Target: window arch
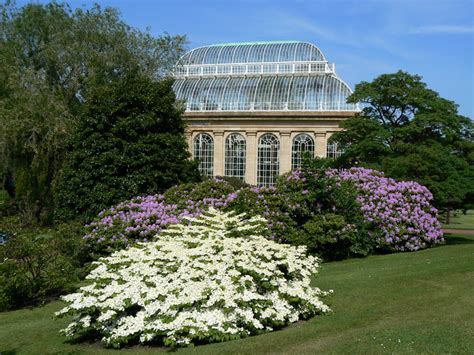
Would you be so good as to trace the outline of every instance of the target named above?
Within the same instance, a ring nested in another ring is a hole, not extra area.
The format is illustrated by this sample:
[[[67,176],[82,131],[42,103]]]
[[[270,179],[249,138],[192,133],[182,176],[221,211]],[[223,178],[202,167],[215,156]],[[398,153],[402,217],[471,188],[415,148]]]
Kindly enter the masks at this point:
[[[194,139],[194,159],[199,161],[198,169],[202,175],[209,177],[213,177],[213,171],[214,149],[214,145],[213,138],[209,134],[205,133],[199,133]]]
[[[292,152],[292,157],[291,168],[292,170],[300,168],[301,166],[302,157],[305,152],[308,152],[312,158],[314,155],[314,150],[315,146],[313,138],[307,134],[303,133],[298,135],[293,139]]]
[[[279,151],[280,147],[278,138],[274,134],[266,133],[259,138],[258,145],[257,174],[257,184],[263,186],[271,186],[275,183],[279,173]]]
[[[342,144],[339,143],[335,141],[328,141],[327,148],[327,155],[326,153],[327,158],[336,159],[340,157],[344,152],[344,148],[343,148]]]
[[[245,178],[246,150],[246,140],[241,134],[233,133],[228,135],[225,142],[225,176],[234,177],[241,179],[243,181]]]

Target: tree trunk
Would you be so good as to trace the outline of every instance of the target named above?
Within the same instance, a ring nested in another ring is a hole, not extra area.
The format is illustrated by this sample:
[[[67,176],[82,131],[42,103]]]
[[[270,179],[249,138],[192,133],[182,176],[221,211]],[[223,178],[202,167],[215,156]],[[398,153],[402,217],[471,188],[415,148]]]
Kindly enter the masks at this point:
[[[449,207],[446,212],[446,219],[445,223],[447,224],[451,223],[450,222],[451,209]]]

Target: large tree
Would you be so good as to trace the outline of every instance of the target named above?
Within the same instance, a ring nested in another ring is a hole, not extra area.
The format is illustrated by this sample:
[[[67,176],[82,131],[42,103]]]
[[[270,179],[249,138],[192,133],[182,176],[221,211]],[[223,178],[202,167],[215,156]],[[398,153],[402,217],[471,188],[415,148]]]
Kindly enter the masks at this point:
[[[332,139],[339,142],[346,147],[345,152],[338,162],[342,165],[363,165],[383,170],[391,177],[403,179],[413,179],[425,185],[433,192],[435,205],[448,212],[455,208],[460,208],[471,202],[474,185],[474,159],[473,122],[468,118],[458,114],[457,105],[453,102],[440,97],[436,92],[428,88],[420,76],[398,71],[397,73],[380,75],[371,82],[362,82],[356,86],[354,93],[348,98],[348,102],[360,102],[363,106],[362,111],[353,118],[342,123],[343,132],[334,135]]]
[[[64,218],[73,218],[78,216],[92,218],[100,211],[114,204],[138,195],[159,193],[180,182],[196,181],[200,178],[195,163],[190,161],[184,134],[184,123],[181,117],[181,111],[176,102],[171,79],[156,81],[138,73],[132,73],[108,86],[100,87],[93,91],[85,104],[83,115],[71,140],[70,151],[58,187],[58,216]]]
[[[31,4],[18,8],[8,1],[0,6],[0,128],[0,173],[15,178],[16,196],[24,211],[37,220],[44,218],[52,209],[52,187],[60,171],[65,154],[65,143],[76,127],[91,93],[99,87],[109,85],[133,72],[159,81],[183,52],[186,38],[182,36],[171,36],[167,34],[157,37],[130,27],[122,20],[118,11],[112,8],[103,9],[96,5],[89,9],[70,9],[67,4],[50,3],[45,5]]]

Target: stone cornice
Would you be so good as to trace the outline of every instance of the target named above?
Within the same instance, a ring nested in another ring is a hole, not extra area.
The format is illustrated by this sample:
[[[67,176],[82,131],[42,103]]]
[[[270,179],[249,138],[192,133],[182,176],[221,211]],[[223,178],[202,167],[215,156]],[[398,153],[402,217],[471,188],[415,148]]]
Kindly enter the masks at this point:
[[[344,120],[352,117],[357,113],[353,111],[211,111],[207,112],[185,112],[182,117],[187,121],[201,121],[205,120],[210,121],[228,121],[241,120],[258,121],[279,120],[283,121],[296,119],[303,121],[309,120],[313,121],[324,120]]]

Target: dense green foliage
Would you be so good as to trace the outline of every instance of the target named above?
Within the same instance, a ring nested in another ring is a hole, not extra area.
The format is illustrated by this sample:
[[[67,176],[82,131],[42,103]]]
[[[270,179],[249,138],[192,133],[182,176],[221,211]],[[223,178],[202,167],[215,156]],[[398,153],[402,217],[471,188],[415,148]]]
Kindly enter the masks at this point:
[[[184,123],[181,117],[181,110],[177,108],[171,80],[154,81],[136,72],[105,87],[101,87],[94,91],[84,105],[84,112],[72,138],[70,150],[58,188],[58,217],[63,218],[73,218],[78,216],[93,217],[100,211],[114,204],[138,195],[162,192],[177,183],[198,180],[199,176],[194,163],[190,161],[184,134]]]
[[[20,8],[8,1],[0,6],[0,133],[0,161],[2,180],[11,173],[16,187],[16,199],[25,219],[29,218],[33,222],[49,222],[53,213],[53,187],[66,155],[66,142],[76,127],[90,95],[99,88],[133,73],[137,73],[148,78],[160,79],[183,52],[183,46],[186,42],[185,37],[164,35],[156,38],[129,26],[122,20],[118,11],[112,8],[103,9],[96,5],[89,9],[79,8],[72,11],[68,5],[55,3],[41,4],[28,4]]]
[[[338,164],[346,166],[362,165],[382,170],[390,177],[408,180],[414,180],[426,186],[433,193],[435,206],[444,210],[449,210],[462,207],[472,203],[474,196],[472,192],[474,184],[474,160],[473,123],[469,118],[459,115],[455,103],[442,98],[422,82],[420,76],[400,71],[393,74],[385,74],[378,77],[371,82],[362,82],[356,85],[355,92],[349,97],[348,102],[361,102],[364,106],[362,112],[352,119],[342,122],[340,126],[346,130],[336,134],[332,138],[347,147]]]
[[[61,292],[71,289],[74,283],[78,281],[82,272],[81,266],[89,260],[84,251],[84,246],[82,236],[82,227],[77,224],[59,225],[55,230],[46,231],[42,234],[38,234],[33,231],[27,232],[10,233],[6,243],[0,246],[0,311],[9,310],[44,301],[50,296],[56,296]]]
[[[323,264],[321,273],[315,280],[322,289],[334,288],[334,295],[328,300],[334,312],[329,316],[298,323],[284,330],[239,340],[181,349],[179,354],[310,354],[323,353],[406,354],[425,353],[442,354],[447,353],[470,354],[474,346],[473,330],[474,307],[471,287],[466,287],[466,280],[472,279],[474,272],[472,258],[474,250],[474,236],[447,236],[447,245],[419,252],[372,256],[365,258]],[[46,353],[117,354],[117,349],[99,349],[96,343],[82,342],[66,342],[60,332],[73,318],[54,320],[52,314],[64,307],[64,302],[52,302],[43,307],[0,313],[0,347],[5,353],[28,354]],[[156,354],[167,349],[156,347],[133,347],[121,349],[119,354]]]
[[[214,179],[205,179],[204,181],[197,183],[187,183],[174,186],[163,193],[163,201],[169,204],[175,205],[180,209],[184,209],[191,205],[198,207],[203,207],[206,205],[202,200],[225,200],[228,195],[238,190],[238,189],[226,180],[219,178]]]
[[[342,259],[352,256],[366,256],[375,249],[377,239],[380,235],[380,230],[374,225],[365,220],[360,205],[357,201],[358,191],[352,181],[341,181],[335,177],[328,176],[327,169],[319,167],[319,161],[315,164],[309,164],[301,171],[299,178],[296,171],[283,178],[285,181],[282,185],[285,192],[293,198],[292,205],[297,206],[290,214],[297,223],[297,229],[283,238],[294,244],[307,245],[310,252],[320,255],[326,260]]]
[[[325,260],[343,259],[352,256],[365,256],[374,249],[378,231],[365,221],[357,200],[357,192],[352,183],[348,181],[341,182],[326,175],[326,170],[318,167],[308,166],[302,171],[295,171],[280,178],[275,188],[247,188],[240,191],[236,199],[229,203],[229,208],[252,214],[261,214],[271,222],[272,237],[281,242],[296,245],[305,245],[310,253],[319,255]]]

